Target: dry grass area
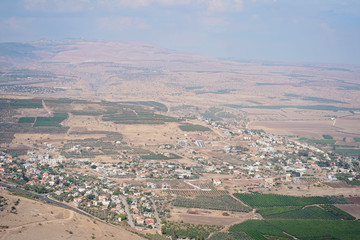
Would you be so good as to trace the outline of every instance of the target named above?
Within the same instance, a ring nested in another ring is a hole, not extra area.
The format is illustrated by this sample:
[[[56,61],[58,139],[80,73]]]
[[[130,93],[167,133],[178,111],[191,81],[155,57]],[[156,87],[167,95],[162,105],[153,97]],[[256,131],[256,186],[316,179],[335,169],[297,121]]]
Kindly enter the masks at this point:
[[[249,126],[250,128],[259,129],[263,129],[264,131],[279,135],[292,135],[305,137],[312,138],[321,138],[324,133],[334,136],[338,135],[340,137],[344,135],[336,130],[333,125],[333,122],[329,120],[310,120],[304,121],[298,120],[300,121],[255,121],[250,123]]]
[[[46,239],[50,240],[61,239],[124,239],[130,240],[143,239],[138,236],[131,233],[119,227],[113,226],[98,222],[94,222],[93,220],[81,215],[65,209],[39,202],[16,196],[10,195],[4,190],[1,190],[0,194],[7,199],[9,204],[4,210],[0,212],[0,226],[8,226],[8,228],[3,227],[0,231],[0,239],[13,240],[31,240]],[[11,213],[10,210],[16,200],[20,199],[20,203],[16,206],[17,214]]]
[[[339,119],[336,120],[336,122],[335,126],[339,132],[350,132],[354,134],[360,134],[360,128],[359,130],[360,122],[360,115],[356,115],[356,116],[347,117]]]
[[[298,196],[323,196],[340,195],[349,196],[360,195],[360,187],[356,187],[350,188],[346,187],[338,188],[333,188],[329,186],[325,185],[323,185],[320,187],[316,187],[312,185],[304,186],[302,185],[299,190],[297,187],[300,186],[294,184],[292,189],[289,189],[289,186],[283,186],[279,189],[276,191],[272,191],[272,193],[287,195]],[[268,190],[265,192],[269,192]]]
[[[188,223],[197,224],[214,225],[218,225],[227,226],[245,221],[254,217],[254,212],[247,213],[239,212],[228,212],[215,210],[197,209],[180,208],[174,207],[171,213],[171,217],[168,221],[174,221],[178,222],[182,221]]]

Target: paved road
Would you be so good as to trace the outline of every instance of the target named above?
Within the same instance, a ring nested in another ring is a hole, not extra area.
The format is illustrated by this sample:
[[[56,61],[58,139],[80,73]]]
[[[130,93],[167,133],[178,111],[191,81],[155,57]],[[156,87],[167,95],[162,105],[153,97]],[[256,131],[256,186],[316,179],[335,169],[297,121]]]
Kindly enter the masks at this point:
[[[121,195],[120,197],[125,207],[126,215],[127,213],[128,222],[131,227],[135,228],[135,227],[132,216],[130,212],[129,207],[126,200],[125,196],[123,196]]]
[[[0,182],[0,186],[4,187],[8,187],[31,195],[36,197],[40,199],[58,206],[71,210],[78,213],[96,220],[99,221],[104,222],[99,219],[98,219],[91,215],[81,210],[68,205],[62,202],[57,201],[49,198],[48,197],[46,194],[37,194],[23,189],[19,188],[15,185],[6,184],[2,182]]]
[[[154,201],[152,201],[154,200],[150,198],[151,201],[153,205],[155,213],[155,217],[157,222],[155,226],[158,228],[159,229],[157,229],[160,234],[161,230],[161,221],[158,214],[157,208]]]

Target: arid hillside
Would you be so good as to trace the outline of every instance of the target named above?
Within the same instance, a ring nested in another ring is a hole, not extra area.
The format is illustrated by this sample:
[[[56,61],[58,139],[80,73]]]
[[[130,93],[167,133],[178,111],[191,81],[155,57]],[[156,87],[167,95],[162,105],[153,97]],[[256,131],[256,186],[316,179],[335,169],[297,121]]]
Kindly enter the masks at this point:
[[[135,240],[142,238],[123,229],[102,223],[81,215],[72,211],[38,201],[32,200],[17,196],[11,195],[5,190],[0,190],[1,201],[0,224],[1,228],[0,233],[0,239],[28,240],[37,239],[119,239]]]

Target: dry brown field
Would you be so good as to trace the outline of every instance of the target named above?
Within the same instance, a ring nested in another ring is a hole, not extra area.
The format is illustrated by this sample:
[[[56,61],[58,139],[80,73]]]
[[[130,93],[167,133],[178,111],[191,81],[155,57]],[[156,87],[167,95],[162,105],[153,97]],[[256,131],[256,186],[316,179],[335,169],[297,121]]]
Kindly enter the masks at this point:
[[[336,204],[335,206],[339,208],[353,216],[357,218],[355,219],[360,219],[360,205],[358,204]]]
[[[341,130],[333,126],[333,121],[329,120],[313,120],[303,121],[297,120],[299,121],[255,121],[250,123],[249,126],[250,128],[259,129],[263,129],[264,131],[279,135],[288,135],[305,137],[310,138],[316,138],[321,139],[323,134],[327,134],[332,136],[335,138],[339,138],[355,136],[356,133],[349,130],[341,129]]]
[[[227,212],[215,210],[196,209],[180,208],[174,207],[171,213],[171,218],[168,220],[178,222],[183,221],[187,223],[197,224],[214,225],[220,225],[227,226],[245,221],[254,217],[254,212],[246,213],[241,213]]]
[[[316,187],[312,185],[305,186],[300,184],[300,188],[301,189],[296,189],[299,185],[293,184],[291,189],[287,188],[290,186],[283,186],[275,191],[271,191],[271,193],[282,194],[282,195],[303,196],[323,196],[340,195],[349,196],[360,195],[360,187],[348,188],[349,187],[337,188],[333,188],[329,186],[323,185],[320,187]],[[268,189],[265,192],[269,193]]]
[[[345,198],[347,199],[355,204],[360,204],[360,197],[347,197],[349,198]]]

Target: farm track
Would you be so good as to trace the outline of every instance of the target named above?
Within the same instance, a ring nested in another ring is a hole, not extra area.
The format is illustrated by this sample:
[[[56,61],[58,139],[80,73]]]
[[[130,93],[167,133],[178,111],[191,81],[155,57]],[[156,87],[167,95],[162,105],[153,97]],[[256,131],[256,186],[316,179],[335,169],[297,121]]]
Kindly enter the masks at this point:
[[[53,117],[53,113],[46,105],[44,100],[42,100],[42,104],[43,108],[47,111],[50,117]]]

